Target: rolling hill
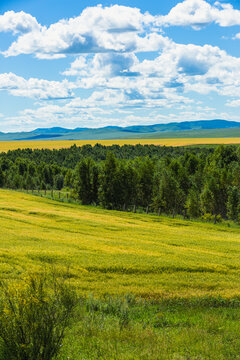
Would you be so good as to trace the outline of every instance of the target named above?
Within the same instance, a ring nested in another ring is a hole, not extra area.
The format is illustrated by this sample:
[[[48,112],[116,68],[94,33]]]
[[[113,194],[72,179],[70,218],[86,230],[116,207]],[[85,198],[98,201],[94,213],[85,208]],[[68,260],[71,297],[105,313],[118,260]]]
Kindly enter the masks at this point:
[[[90,360],[95,359],[110,360],[159,360],[188,359],[235,360],[239,359],[240,347],[239,334],[240,330],[239,313],[240,235],[238,226],[216,225],[152,215],[127,213],[56,201],[23,193],[0,189],[0,280],[18,292],[27,276],[53,271],[75,289],[79,297],[72,320],[61,345],[59,360]],[[11,319],[9,312],[5,312],[10,323]],[[38,299],[33,297],[33,301],[38,304]],[[35,315],[34,324],[38,323]]]
[[[36,271],[41,267],[54,266],[70,273],[73,284],[83,293],[103,294],[107,291],[111,295],[131,293],[140,296],[157,299],[165,296],[169,297],[218,296],[233,297],[240,293],[239,271],[240,239],[239,228],[188,221],[167,218],[155,215],[138,214],[101,209],[95,207],[59,202],[27,194],[0,189],[0,212],[0,275],[1,279],[17,278],[26,271]]]
[[[240,123],[238,122],[216,119],[214,120],[186,121],[177,123],[177,122],[165,124],[145,125],[137,125],[125,127],[111,126],[100,128],[81,128],[69,129],[60,127],[44,128],[39,128],[29,132],[4,133],[0,132],[0,141],[38,140],[90,140],[125,139],[156,139],[179,138],[203,138],[226,137],[240,137]]]

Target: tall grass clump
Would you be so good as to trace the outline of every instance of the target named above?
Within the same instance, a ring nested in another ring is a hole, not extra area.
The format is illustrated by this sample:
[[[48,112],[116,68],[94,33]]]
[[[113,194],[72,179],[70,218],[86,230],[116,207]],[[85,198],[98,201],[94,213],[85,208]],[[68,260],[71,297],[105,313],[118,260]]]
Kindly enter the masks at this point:
[[[0,283],[0,360],[51,360],[58,354],[67,328],[71,319],[76,302],[76,294],[71,288],[62,281],[57,280],[56,274],[45,274],[31,276],[25,279],[24,283],[10,286],[5,283]]]

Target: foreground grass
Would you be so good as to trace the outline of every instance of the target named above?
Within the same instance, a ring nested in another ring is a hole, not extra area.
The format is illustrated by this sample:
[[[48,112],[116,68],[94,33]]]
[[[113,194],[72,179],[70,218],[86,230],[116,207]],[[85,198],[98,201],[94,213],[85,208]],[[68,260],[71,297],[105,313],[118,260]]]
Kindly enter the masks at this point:
[[[55,149],[68,148],[75,144],[78,146],[82,146],[88,144],[93,146],[97,143],[107,146],[110,146],[114,144],[117,144],[121,146],[126,145],[134,145],[138,144],[147,145],[176,146],[199,145],[229,144],[240,144],[240,137],[232,137],[194,138],[190,138],[186,136],[186,138],[155,139],[127,139],[105,140],[55,140],[51,141],[47,140],[11,141],[0,141],[0,152],[5,152],[9,150],[23,149],[27,148],[36,149]]]
[[[20,279],[27,273],[53,267],[56,272],[65,276],[81,295],[72,324],[62,345],[58,360],[131,360],[140,359],[213,360],[240,360],[240,237],[239,228],[185,221],[154,216],[103,210],[95,208],[63,203],[14,191],[0,190],[0,276],[10,282]]]
[[[146,298],[182,297],[213,296],[233,297],[240,295],[240,234],[238,228],[229,228],[224,226],[169,219],[161,217],[104,210],[72,204],[67,204],[12,191],[0,190],[0,273],[2,278],[11,279],[20,277],[27,271],[37,271],[44,267],[53,267],[58,271],[65,272],[74,286],[83,294],[103,295],[104,294],[119,295],[130,293]]]
[[[104,301],[95,300],[90,298],[79,307],[74,323],[68,333],[58,360],[68,359],[73,360],[93,359],[120,360],[140,359],[163,360],[171,359],[186,360],[208,359],[215,360],[230,360],[239,359],[240,349],[240,342],[239,333],[240,329],[239,312],[239,304],[214,302],[209,299],[204,302],[186,302],[176,301],[171,303],[163,302],[156,304],[143,301],[134,301],[129,296],[122,300],[109,298]]]

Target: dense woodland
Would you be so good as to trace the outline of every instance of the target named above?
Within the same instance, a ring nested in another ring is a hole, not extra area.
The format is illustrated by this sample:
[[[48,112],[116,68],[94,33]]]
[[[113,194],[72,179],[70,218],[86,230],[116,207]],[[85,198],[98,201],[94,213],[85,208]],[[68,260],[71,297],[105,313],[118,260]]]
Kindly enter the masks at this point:
[[[240,220],[240,147],[236,146],[200,147],[165,147],[150,145],[125,145],[121,147],[117,145],[108,147],[97,144],[95,146],[85,145],[81,147],[73,146],[69,149],[53,150],[34,150],[28,149],[11,151],[0,154],[0,187],[15,189],[68,189],[83,204],[93,204],[103,206],[104,208],[120,210],[132,207],[167,214],[173,216],[180,214],[185,217],[196,218],[201,217],[218,221],[222,219]]]

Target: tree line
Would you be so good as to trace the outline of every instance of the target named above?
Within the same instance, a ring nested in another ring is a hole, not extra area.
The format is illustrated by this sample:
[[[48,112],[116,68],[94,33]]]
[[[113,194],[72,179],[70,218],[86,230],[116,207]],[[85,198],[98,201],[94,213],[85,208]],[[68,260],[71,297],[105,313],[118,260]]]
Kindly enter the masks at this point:
[[[11,151],[0,154],[0,187],[16,189],[55,189],[60,190],[64,188],[70,190],[77,199],[86,205],[93,204],[100,205],[108,209],[122,210],[130,207],[148,209],[173,216],[178,214],[193,218],[203,217],[217,221],[223,218],[239,221],[240,209],[240,147],[223,145],[215,147],[182,147],[177,148],[148,145],[125,145],[121,147],[117,145],[108,147],[98,144],[94,146],[86,145],[81,147],[73,146],[69,149],[53,150],[34,150],[28,149]]]

